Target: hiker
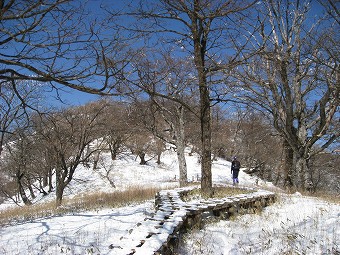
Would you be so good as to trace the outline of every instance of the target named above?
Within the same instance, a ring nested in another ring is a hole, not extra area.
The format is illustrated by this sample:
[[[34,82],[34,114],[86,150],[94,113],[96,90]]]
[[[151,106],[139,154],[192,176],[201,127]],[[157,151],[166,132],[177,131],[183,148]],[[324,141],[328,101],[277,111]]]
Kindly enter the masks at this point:
[[[239,183],[238,176],[240,168],[240,162],[238,161],[236,156],[234,156],[233,159],[231,166],[231,172],[233,181],[233,185],[235,185]]]

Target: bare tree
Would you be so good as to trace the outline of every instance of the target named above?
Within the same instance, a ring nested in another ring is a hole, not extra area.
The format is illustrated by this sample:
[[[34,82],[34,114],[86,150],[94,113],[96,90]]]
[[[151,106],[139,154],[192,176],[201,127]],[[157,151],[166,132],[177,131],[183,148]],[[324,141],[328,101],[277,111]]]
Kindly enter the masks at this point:
[[[323,7],[327,13],[327,16],[332,17],[330,18],[339,24],[340,24],[340,9],[338,1],[328,0],[318,0],[318,1]]]
[[[282,185],[279,183],[282,174],[281,169],[283,164],[282,159],[283,151],[281,138],[266,118],[262,115],[255,112],[250,108],[245,114],[243,114],[240,120],[240,129],[238,132],[237,139],[239,139],[239,154],[242,161],[249,172],[254,173],[263,180],[275,181],[277,185]]]
[[[185,134],[186,118],[189,112],[197,111],[197,96],[194,90],[195,86],[194,84],[197,80],[192,74],[192,67],[188,61],[172,57],[166,53],[162,53],[157,56],[157,61],[155,55],[153,60],[145,59],[140,60],[138,67],[138,74],[140,82],[140,86],[149,94],[149,103],[147,111],[143,116],[143,122],[146,128],[152,132],[156,137],[175,146],[179,165],[179,178],[180,186],[187,186],[187,169],[184,151],[186,146]]]
[[[37,128],[38,133],[48,144],[52,151],[56,166],[56,206],[60,206],[62,201],[64,191],[66,187],[72,180],[75,172],[79,164],[86,162],[95,150],[95,149],[88,146],[92,141],[97,138],[96,135],[101,132],[95,129],[98,127],[96,120],[101,111],[87,111],[85,106],[76,108],[66,110],[52,114],[42,116],[40,124]],[[84,151],[89,148],[92,151]]]
[[[11,136],[14,136],[14,130],[21,126],[21,131],[24,127],[24,125],[28,123],[28,117],[32,111],[32,107],[36,108],[38,100],[40,100],[43,98],[36,96],[40,93],[39,85],[35,82],[28,82],[12,81],[0,84],[0,156],[3,149],[4,143],[9,141]],[[14,84],[18,84],[17,90],[13,90]]]
[[[44,168],[42,163],[45,159],[38,157],[42,155],[40,152],[42,148],[38,145],[34,131],[32,128],[25,125],[23,129],[17,128],[15,131],[15,135],[12,141],[6,144],[3,157],[2,158],[2,170],[6,175],[10,176],[13,181],[14,179],[17,186],[17,192],[24,204],[28,205],[32,204],[30,200],[36,198],[36,189],[41,190],[39,186],[35,185],[36,180],[43,175],[43,170]],[[27,195],[27,190],[30,195]]]
[[[157,139],[151,131],[146,124],[150,118],[149,103],[145,101],[135,101],[131,106],[127,117],[128,121],[129,129],[131,133],[125,145],[130,149],[133,154],[137,155],[140,159],[140,164],[143,165],[147,164],[146,156],[149,155],[149,157],[154,158],[155,155],[153,155],[155,151],[154,147],[158,145],[155,143]]]
[[[119,103],[120,102],[107,101],[108,105],[103,116],[103,122],[105,126],[103,135],[105,143],[108,147],[111,154],[112,161],[116,159],[118,155],[124,151],[126,143],[132,134],[132,130],[130,129],[128,117],[129,115],[129,105],[123,102]]]
[[[128,13],[129,17],[135,17],[139,22],[132,27],[130,22],[125,29],[148,36],[147,42],[152,48],[157,47],[165,48],[169,46],[166,50],[172,52],[181,56],[185,55],[190,59],[194,67],[193,72],[197,80],[196,90],[199,94],[200,110],[201,140],[202,155],[201,166],[202,177],[201,182],[202,192],[208,195],[212,195],[211,156],[211,99],[210,94],[212,90],[213,81],[212,74],[221,68],[230,68],[235,65],[235,61],[239,56],[228,57],[226,50],[235,37],[231,36],[232,32],[236,32],[233,19],[234,15],[243,11],[253,5],[257,1],[244,1],[241,3],[237,1],[225,1],[219,0],[209,1],[195,0],[191,1],[173,0],[164,0],[156,2],[140,1],[138,6],[141,7]]]
[[[339,29],[339,24],[321,20],[321,19],[312,24],[308,18],[310,7],[309,1],[262,1],[259,15],[260,31],[254,35],[253,46],[261,50],[257,55],[249,60],[238,73],[237,92],[242,101],[247,100],[256,108],[269,114],[275,128],[284,140],[286,172],[285,176],[287,185],[293,184],[296,188],[309,188],[312,182],[311,173],[309,167],[309,161],[312,156],[326,148],[340,136],[339,129],[335,129],[335,119],[339,111],[339,96],[340,90],[339,79],[340,75],[338,53],[338,35],[334,32]],[[328,36],[318,33],[318,27],[327,32]],[[316,144],[320,145],[317,149],[313,149]]]
[[[185,156],[185,149],[186,145],[185,134],[185,114],[184,116],[185,108],[181,104],[170,102],[165,103],[164,100],[158,100],[153,97],[152,106],[154,106],[154,111],[151,115],[151,121],[147,122],[147,127],[152,131],[154,135],[166,143],[173,144],[176,148],[177,157],[179,166],[179,183],[181,187],[186,186],[188,182],[187,177],[187,166]]]
[[[315,192],[319,191],[323,192],[327,192],[335,195],[339,194],[340,190],[340,185],[338,181],[340,177],[340,173],[338,169],[340,161],[339,152],[338,154],[334,153],[324,152],[313,156],[310,163],[311,167],[314,184],[312,191]]]
[[[233,155],[235,155],[236,151],[239,147],[237,143],[233,139],[235,135],[237,125],[234,124],[231,119],[232,116],[228,116],[228,112],[224,109],[218,105],[215,105],[212,109],[212,146],[213,158],[216,159],[218,157],[230,160]]]
[[[11,81],[34,80],[45,84],[46,90],[56,89],[57,91],[64,86],[84,92],[100,94],[114,94],[115,77],[124,69],[127,57],[124,50],[126,45],[118,39],[120,33],[110,30],[110,39],[100,30],[105,27],[100,22],[100,18],[90,14],[94,11],[87,5],[87,1],[51,0],[42,0],[38,1],[30,0],[25,1],[19,0],[0,1],[1,24],[0,33],[0,61],[1,65],[0,72],[0,84]],[[13,83],[13,90],[20,96],[18,83]],[[109,60],[105,57],[109,55]]]
[[[0,171],[5,175],[11,172],[9,175],[16,178],[20,193],[23,198],[22,200],[29,205],[30,201],[24,192],[24,188],[29,188],[33,198],[34,195],[31,184],[31,157],[29,160],[30,155],[23,155],[28,152],[33,143],[29,138],[29,117],[31,114],[33,109],[37,109],[37,102],[42,99],[40,93],[39,85],[37,82],[21,81],[9,81],[0,84],[0,156],[3,156],[4,164]],[[10,182],[9,178],[8,180],[3,179],[3,184]],[[16,90],[12,90],[16,83],[18,85]]]
[[[33,171],[35,178],[39,185],[34,187],[40,192],[45,195],[52,192],[54,187],[53,178],[55,171],[55,164],[56,164],[53,152],[52,153],[52,148],[49,147],[45,140],[40,138],[39,136],[35,136],[34,147],[30,151],[31,154],[33,154],[32,159],[32,163],[34,167]]]

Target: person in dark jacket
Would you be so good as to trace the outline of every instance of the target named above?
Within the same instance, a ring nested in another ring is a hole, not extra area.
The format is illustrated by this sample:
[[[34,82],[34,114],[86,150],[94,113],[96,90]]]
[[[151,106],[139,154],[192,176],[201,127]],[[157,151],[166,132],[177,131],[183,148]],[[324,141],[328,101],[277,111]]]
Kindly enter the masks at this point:
[[[231,172],[233,180],[233,185],[235,185],[239,183],[238,177],[239,173],[240,167],[241,166],[239,160],[238,162],[236,155],[234,158],[233,156],[233,160],[231,166]]]

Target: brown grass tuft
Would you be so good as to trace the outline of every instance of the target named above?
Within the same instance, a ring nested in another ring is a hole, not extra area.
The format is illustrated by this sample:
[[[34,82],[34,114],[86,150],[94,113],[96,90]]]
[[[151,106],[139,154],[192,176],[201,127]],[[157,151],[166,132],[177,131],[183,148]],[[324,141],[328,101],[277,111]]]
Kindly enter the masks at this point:
[[[230,196],[235,196],[241,194],[245,194],[253,192],[253,191],[235,187],[214,187],[213,190],[213,198],[222,198]],[[189,201],[195,199],[208,199],[208,197],[206,197],[201,193],[201,189],[194,189],[183,194],[183,195],[182,199],[185,201]]]
[[[81,194],[71,199],[64,199],[62,206],[55,208],[55,201],[42,204],[37,204],[29,206],[18,207],[0,211],[0,226],[7,224],[13,224],[13,223],[29,221],[39,218],[48,217],[83,211],[96,210],[106,208],[112,208],[119,207],[135,203],[140,203],[154,198],[159,189],[154,187],[146,188],[135,186],[131,187],[124,191],[119,191],[111,193],[103,193]]]
[[[316,197],[326,201],[330,203],[340,204],[340,197],[339,195],[335,196],[337,195],[321,192],[317,192],[313,194],[307,194],[305,195]]]

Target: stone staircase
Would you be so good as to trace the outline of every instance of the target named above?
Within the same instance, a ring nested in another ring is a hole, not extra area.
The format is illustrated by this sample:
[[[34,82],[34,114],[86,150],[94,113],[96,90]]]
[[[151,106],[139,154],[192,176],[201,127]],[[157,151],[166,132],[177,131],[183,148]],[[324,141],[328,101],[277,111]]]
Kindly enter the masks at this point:
[[[181,198],[184,194],[198,187],[186,187],[169,190],[164,190],[159,192],[155,198],[155,202],[156,212],[152,215],[148,216],[143,222],[137,223],[135,227],[129,230],[127,235],[120,238],[121,242],[120,249],[112,249],[110,254],[121,255],[149,255],[171,254],[180,234],[195,226],[200,227],[204,218],[212,216],[219,217],[222,219],[226,219],[235,214],[253,213],[255,211],[259,210],[275,201],[275,194],[268,191],[257,191],[253,190],[244,194],[218,199],[213,199],[185,202]]]

